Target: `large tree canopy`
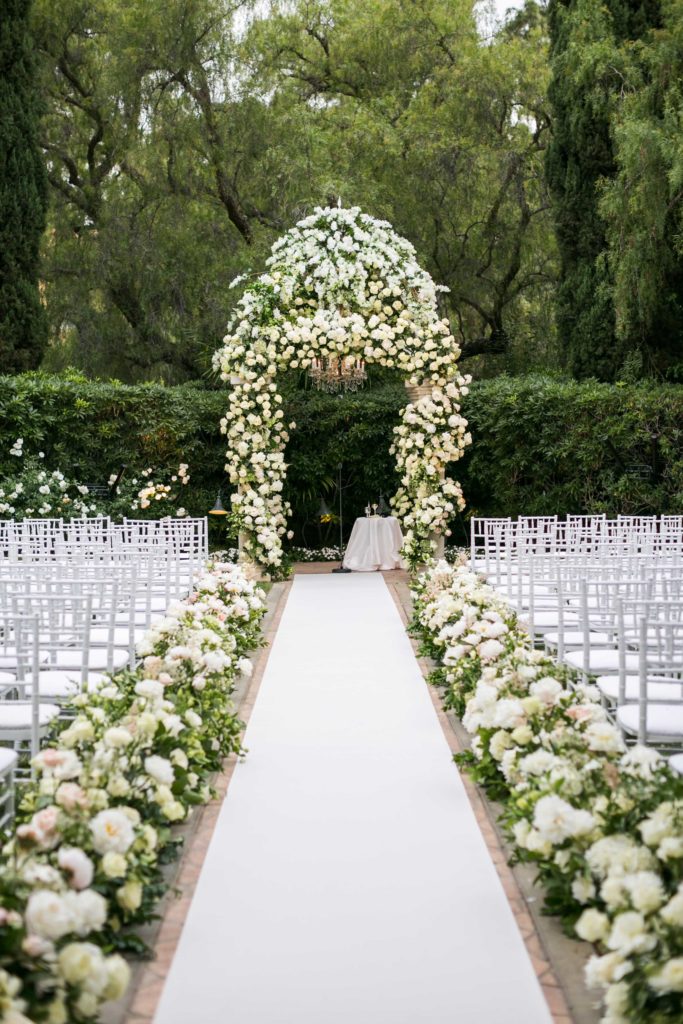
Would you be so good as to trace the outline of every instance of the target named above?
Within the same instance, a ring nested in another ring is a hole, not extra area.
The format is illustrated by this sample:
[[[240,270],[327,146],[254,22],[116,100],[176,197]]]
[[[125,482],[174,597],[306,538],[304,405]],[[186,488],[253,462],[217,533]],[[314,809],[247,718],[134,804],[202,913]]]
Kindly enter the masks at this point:
[[[311,0],[263,7],[227,0],[36,0],[35,30],[41,50],[48,109],[42,132],[54,202],[43,262],[52,338],[50,366],[74,362],[90,371],[116,373],[125,378],[191,378],[206,369],[234,301],[227,282],[245,269],[259,270],[271,243],[283,229],[317,205],[338,198],[391,220],[413,244],[434,278],[452,288],[445,307],[465,354],[508,352],[504,358],[533,360],[528,339],[540,336],[545,347],[552,330],[549,298],[554,278],[554,249],[542,166],[548,126],[544,97],[547,64],[542,22],[534,4],[507,30],[486,41],[477,32],[470,0]]]

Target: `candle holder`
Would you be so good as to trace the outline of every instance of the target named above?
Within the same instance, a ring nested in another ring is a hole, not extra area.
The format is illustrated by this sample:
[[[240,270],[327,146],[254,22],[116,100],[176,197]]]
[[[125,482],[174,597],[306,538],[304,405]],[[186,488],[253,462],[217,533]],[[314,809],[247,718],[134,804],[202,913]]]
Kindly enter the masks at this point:
[[[343,532],[342,486],[342,469],[343,463],[338,463],[338,483],[339,505],[339,531],[340,541],[339,546],[340,552],[340,556],[342,560],[340,566],[332,570],[332,574],[349,574],[351,570],[344,567],[343,562],[344,555]]]

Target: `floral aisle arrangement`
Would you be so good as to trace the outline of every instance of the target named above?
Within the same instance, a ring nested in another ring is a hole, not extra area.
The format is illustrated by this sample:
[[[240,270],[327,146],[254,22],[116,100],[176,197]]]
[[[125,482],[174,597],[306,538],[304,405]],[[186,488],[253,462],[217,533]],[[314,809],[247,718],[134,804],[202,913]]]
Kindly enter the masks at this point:
[[[209,779],[230,752],[240,753],[241,726],[229,698],[236,676],[252,672],[246,653],[258,645],[265,597],[234,564],[212,563],[200,575],[189,598],[171,605],[162,621],[144,636],[139,646],[140,667],[118,673],[98,690],[73,699],[73,717],[64,721],[34,761],[37,777],[22,800],[15,833],[5,846],[0,865],[0,1019],[11,1024],[96,1022],[102,1002],[120,997],[128,984],[129,969],[120,951],[145,949],[133,930],[153,917],[155,906],[167,888],[161,870],[178,846],[171,826],[184,820],[192,807],[210,799]]]
[[[107,514],[115,517],[127,515],[141,516],[167,514],[172,506],[175,515],[182,517],[187,514],[185,509],[176,505],[182,489],[190,480],[187,464],[181,463],[176,472],[154,481],[152,467],[143,470],[138,476],[124,477],[117,483],[118,475],[113,473],[108,482],[110,493],[106,499],[92,492],[90,486],[74,479],[59,468],[52,470],[46,466],[43,451],[31,456],[25,452],[23,438],[17,438],[11,447],[10,454],[17,462],[16,471],[0,480],[0,518],[66,518],[93,517]]]
[[[311,548],[292,546],[286,550],[286,556],[290,564],[295,563],[332,562],[341,561],[343,553],[339,546],[332,546],[320,548]],[[235,562],[239,561],[239,548],[229,548],[218,552],[214,552],[213,557],[218,558],[222,561]]]
[[[546,910],[561,916],[568,930],[596,947],[586,967],[587,983],[603,992],[605,1024],[659,1024],[683,1020],[683,781],[655,750],[639,746],[625,747],[620,733],[609,721],[596,688],[583,685],[544,653],[534,650],[511,610],[485,582],[464,567],[450,567],[443,561],[414,583],[415,616],[412,628],[421,639],[424,652],[437,660],[433,681],[445,687],[445,703],[457,711],[472,739],[471,750],[457,758],[504,806],[503,823],[517,858],[535,864],[546,891]]]
[[[470,440],[458,401],[470,381],[457,371],[458,345],[437,310],[437,286],[418,264],[414,248],[388,225],[355,209],[318,208],[275,243],[265,273],[247,285],[214,364],[230,387],[229,412],[220,423],[229,445],[225,470],[238,491],[231,497],[238,525],[245,536],[248,555],[273,575],[282,564],[282,543],[290,510],[283,496],[286,468],[283,451],[295,423],[285,424],[275,377],[286,367],[310,368],[316,359],[352,356],[400,370],[410,385],[429,385],[426,395],[407,405],[393,446],[402,481],[395,508],[406,516],[405,557],[414,566],[428,554],[430,530],[446,531],[449,517],[464,504],[458,484],[444,480],[446,465],[459,457]]]

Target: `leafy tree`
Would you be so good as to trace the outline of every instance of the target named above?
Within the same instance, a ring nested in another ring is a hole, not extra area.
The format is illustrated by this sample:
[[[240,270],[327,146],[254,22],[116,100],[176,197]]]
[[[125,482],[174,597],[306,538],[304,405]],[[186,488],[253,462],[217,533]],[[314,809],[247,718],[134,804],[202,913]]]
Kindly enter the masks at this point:
[[[41,153],[37,141],[39,111],[34,78],[34,56],[29,24],[30,0],[5,0],[0,15],[0,363],[5,371],[31,369],[38,365],[47,341],[46,323],[38,286],[38,268],[40,239],[44,229],[47,191]]]
[[[254,62],[253,81],[288,105],[295,102],[306,117],[300,117],[300,149],[308,154],[328,192],[386,217],[411,240],[437,280],[451,288],[446,307],[462,340],[464,356],[508,352],[513,325],[544,306],[554,278],[554,254],[542,160],[548,124],[544,98],[547,64],[543,22],[534,3],[509,29],[484,45],[479,36],[470,0],[334,0],[330,2],[281,3],[269,17],[256,24],[250,38]]]
[[[237,7],[221,0],[148,0],[131,3],[127,0],[37,0],[36,25],[44,57],[45,88],[51,100],[44,124],[44,144],[55,202],[52,231],[45,248],[45,270],[55,346],[52,365],[73,361],[91,371],[113,371],[128,379],[161,376],[172,380],[193,377],[205,369],[226,323],[228,283],[242,267],[240,251],[252,245],[260,211],[244,207],[241,175],[249,172],[241,130],[245,112],[229,95],[233,42],[231,20]]]
[[[43,261],[52,338],[47,367],[77,365],[92,373],[114,373],[124,379],[185,380],[204,372],[223,332],[235,296],[227,286],[235,275],[260,268],[273,239],[316,205],[341,200],[390,219],[415,245],[437,280],[451,287],[445,305],[468,355],[500,353],[515,367],[546,356],[544,349],[530,357],[530,338],[551,334],[549,297],[555,274],[555,256],[542,163],[548,123],[544,99],[546,63],[543,19],[534,3],[509,28],[485,44],[479,37],[469,0],[341,0],[273,5],[258,18],[249,4],[228,0],[35,0],[48,108],[42,131],[54,201]]]
[[[616,333],[612,275],[607,250],[606,224],[600,212],[598,186],[603,179],[613,179],[617,169],[611,131],[611,120],[615,99],[623,88],[630,46],[660,22],[659,0],[549,0],[552,77],[548,93],[553,113],[553,131],[546,162],[548,180],[554,197],[554,213],[561,263],[561,278],[557,293],[557,324],[567,367],[577,378],[594,375],[606,380],[614,379],[624,362],[624,357],[634,345],[631,338]]]
[[[683,236],[683,22],[679,0],[666,0],[662,5],[663,22],[660,29],[631,49],[627,73],[615,107],[612,123],[617,173],[603,184],[600,211],[607,225],[610,266],[614,279],[614,296],[617,332],[640,349],[647,368],[667,372],[680,380],[683,369],[683,263],[681,256]]]

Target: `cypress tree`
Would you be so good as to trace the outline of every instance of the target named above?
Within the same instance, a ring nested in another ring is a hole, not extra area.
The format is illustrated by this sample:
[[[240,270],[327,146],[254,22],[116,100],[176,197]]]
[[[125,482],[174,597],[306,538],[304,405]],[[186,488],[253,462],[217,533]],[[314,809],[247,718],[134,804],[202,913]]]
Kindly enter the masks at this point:
[[[549,92],[553,123],[552,137],[546,155],[546,173],[552,196],[561,267],[556,306],[558,332],[564,350],[566,367],[577,378],[592,376],[611,381],[618,373],[630,348],[628,339],[616,338],[612,283],[606,257],[606,227],[598,209],[598,181],[614,176],[616,170],[610,124],[613,96],[622,84],[617,73],[610,75],[601,61],[594,61],[592,55],[582,67],[582,42],[616,48],[624,41],[638,39],[660,23],[660,0],[570,0],[550,0],[548,9],[552,74]]]
[[[44,227],[47,201],[47,181],[37,137],[39,117],[39,106],[35,82],[35,60],[29,25],[31,0],[3,0],[0,9],[0,367],[3,372],[23,371],[38,366],[47,341],[47,324],[38,289],[39,246]]]

